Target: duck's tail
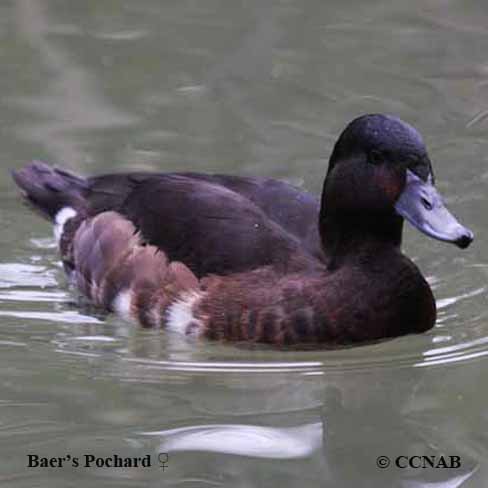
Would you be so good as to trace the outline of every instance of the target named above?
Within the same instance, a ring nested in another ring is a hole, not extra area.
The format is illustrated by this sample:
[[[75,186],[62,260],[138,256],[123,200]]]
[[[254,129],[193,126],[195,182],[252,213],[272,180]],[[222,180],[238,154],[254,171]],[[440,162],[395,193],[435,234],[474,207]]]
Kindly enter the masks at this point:
[[[20,169],[12,172],[13,179],[22,191],[22,193],[27,202],[51,221],[55,221],[57,215],[66,208],[70,208],[79,213],[85,206],[85,201],[83,193],[87,186],[87,181],[83,178],[63,170],[52,167],[40,161],[34,161]]]
[[[66,270],[81,292],[96,305],[135,320],[145,327],[165,326],[171,305],[179,311],[181,297],[196,297],[201,289],[197,278],[183,263],[169,262],[164,252],[143,242],[131,221],[114,211],[104,211],[93,216],[88,209],[87,196],[90,190],[88,180],[40,162],[36,161],[11,174],[27,202],[54,223],[54,232],[60,248],[62,260]],[[185,333],[196,335],[191,325]],[[179,314],[173,312],[171,316]]]

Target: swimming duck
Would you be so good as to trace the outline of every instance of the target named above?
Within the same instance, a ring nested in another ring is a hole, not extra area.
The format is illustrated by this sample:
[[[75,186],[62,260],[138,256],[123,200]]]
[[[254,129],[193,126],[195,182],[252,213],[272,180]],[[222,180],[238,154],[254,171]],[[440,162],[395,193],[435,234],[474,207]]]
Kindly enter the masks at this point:
[[[320,204],[315,198],[287,184],[268,179],[231,177],[222,175],[133,173],[82,178],[37,161],[12,174],[27,201],[53,221],[65,269],[81,291],[97,305],[139,321],[145,327],[164,327],[191,337],[279,344],[348,344],[426,331],[435,324],[436,308],[431,289],[416,266],[400,250],[404,218],[428,236],[466,248],[474,236],[449,213],[435,187],[432,167],[422,137],[412,126],[393,116],[375,114],[358,117],[347,126],[336,143],[329,162]]]

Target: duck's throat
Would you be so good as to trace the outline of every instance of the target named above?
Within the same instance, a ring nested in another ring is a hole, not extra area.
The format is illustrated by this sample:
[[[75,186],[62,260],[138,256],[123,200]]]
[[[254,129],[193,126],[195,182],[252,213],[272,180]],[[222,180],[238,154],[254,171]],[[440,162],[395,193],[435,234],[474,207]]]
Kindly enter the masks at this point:
[[[368,255],[375,255],[388,250],[399,249],[401,245],[403,224],[403,219],[395,214],[366,215],[362,214],[327,214],[320,217],[320,231],[323,248],[328,259],[328,269],[334,269],[340,266],[345,262],[368,259]]]

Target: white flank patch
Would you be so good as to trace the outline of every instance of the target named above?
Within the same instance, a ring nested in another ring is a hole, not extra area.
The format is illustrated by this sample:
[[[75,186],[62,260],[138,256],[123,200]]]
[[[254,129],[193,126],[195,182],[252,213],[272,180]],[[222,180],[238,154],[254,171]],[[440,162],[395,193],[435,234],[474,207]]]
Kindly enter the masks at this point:
[[[71,207],[63,207],[56,215],[54,221],[54,234],[57,244],[59,245],[64,229],[66,222],[77,215],[77,212]]]
[[[115,298],[112,304],[114,311],[125,319],[129,320],[133,318],[131,311],[132,293],[131,289],[127,288],[118,293]]]
[[[191,291],[187,292],[183,292],[177,300],[168,308],[166,318],[166,326],[168,330],[180,333],[186,335],[187,329],[190,324],[196,324],[196,327],[192,330],[191,335],[194,336],[198,335],[203,324],[201,320],[196,318],[193,314],[192,310],[196,302],[203,298],[204,294],[197,291]]]

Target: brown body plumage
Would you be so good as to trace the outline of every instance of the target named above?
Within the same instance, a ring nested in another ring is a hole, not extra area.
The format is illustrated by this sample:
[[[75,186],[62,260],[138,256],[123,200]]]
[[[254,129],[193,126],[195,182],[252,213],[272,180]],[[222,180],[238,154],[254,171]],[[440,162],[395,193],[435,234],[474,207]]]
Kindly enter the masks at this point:
[[[132,223],[116,212],[108,211],[91,218],[71,219],[71,225],[66,228],[61,246],[63,259],[77,288],[95,304],[108,310],[117,311],[117,301],[122,295],[127,302],[126,310],[122,313],[147,327],[165,327],[168,309],[177,301],[192,294],[195,298],[191,308],[194,320],[189,320],[182,331],[186,334],[202,335],[211,339],[271,343],[286,345],[301,343],[346,343],[398,335],[398,331],[411,329],[412,324],[425,324],[436,312],[428,287],[413,264],[389,247],[372,251],[364,250],[361,257],[354,255],[356,262],[344,263],[338,270],[330,271],[318,262],[313,268],[304,269],[299,255],[293,256],[294,265],[288,264],[286,269],[275,266],[265,266],[253,271],[226,276],[210,276],[199,281],[184,263],[168,261],[164,253],[153,246],[144,244]],[[391,264],[386,278],[384,267],[385,259]],[[395,297],[396,307],[392,310],[391,297]],[[409,303],[417,303],[416,308],[409,307]],[[382,281],[382,286],[369,286]],[[398,306],[403,308],[398,317]],[[425,308],[422,298],[427,301]]]
[[[202,336],[210,339],[281,344],[347,344],[425,331],[435,324],[435,302],[429,286],[415,265],[400,250],[404,216],[426,234],[465,247],[472,241],[472,233],[458,224],[446,210],[434,188],[430,162],[420,136],[413,128],[393,117],[374,115],[358,118],[347,127],[334,148],[324,186],[320,211],[315,199],[286,184],[264,180],[193,174],[162,175],[146,174],[112,175],[83,179],[40,163],[33,163],[13,175],[28,201],[55,221],[64,266],[79,289],[97,305],[133,318],[145,327],[165,327],[188,336]]]

